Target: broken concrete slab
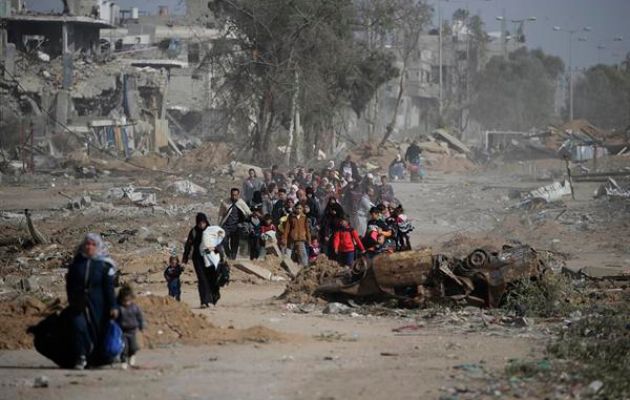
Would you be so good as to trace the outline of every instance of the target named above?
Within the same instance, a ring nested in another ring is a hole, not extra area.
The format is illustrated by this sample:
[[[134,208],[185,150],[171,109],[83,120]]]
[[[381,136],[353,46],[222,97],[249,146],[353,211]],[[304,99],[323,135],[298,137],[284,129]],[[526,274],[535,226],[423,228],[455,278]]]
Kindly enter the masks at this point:
[[[207,194],[207,189],[188,180],[179,180],[170,185],[169,188],[173,189],[178,193],[192,196],[199,195],[203,195]]]
[[[530,191],[526,196],[524,201],[518,205],[521,206],[536,200],[546,202],[544,203],[549,203],[561,200],[562,197],[566,196],[571,195],[571,187],[569,181],[565,180],[563,183],[555,182],[549,185],[543,186],[537,189]]]
[[[457,151],[461,153],[469,154],[471,151],[466,145],[443,129],[437,129],[432,132],[432,136],[439,140],[446,141],[450,147]]]
[[[294,262],[290,257],[282,256],[281,257],[281,266],[289,273],[291,277],[296,277],[299,272],[301,271],[302,267]]]
[[[233,262],[232,261],[231,265],[240,270],[266,280],[271,280],[273,276],[272,272],[262,267],[256,265],[249,261],[245,260],[237,260]]]

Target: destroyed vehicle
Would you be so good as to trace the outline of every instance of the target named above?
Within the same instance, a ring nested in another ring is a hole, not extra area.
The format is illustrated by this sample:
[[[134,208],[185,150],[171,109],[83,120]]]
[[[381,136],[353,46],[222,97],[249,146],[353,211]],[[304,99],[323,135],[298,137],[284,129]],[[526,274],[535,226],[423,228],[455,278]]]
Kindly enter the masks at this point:
[[[352,270],[334,281],[320,285],[315,292],[317,296],[325,298],[348,297],[367,299],[397,298],[405,306],[420,306],[430,301],[448,299],[482,307],[498,307],[511,287],[520,280],[540,278],[547,268],[535,250],[526,245],[516,247],[504,246],[500,252],[494,252],[484,249],[477,249],[462,259],[451,259],[444,255],[432,254],[430,249],[379,255],[371,260],[359,260]]]

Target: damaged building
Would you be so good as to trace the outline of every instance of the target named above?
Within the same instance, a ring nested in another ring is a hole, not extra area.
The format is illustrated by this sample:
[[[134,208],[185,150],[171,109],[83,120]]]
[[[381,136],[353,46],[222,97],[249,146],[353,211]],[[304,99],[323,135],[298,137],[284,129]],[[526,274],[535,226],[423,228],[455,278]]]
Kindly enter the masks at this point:
[[[17,3],[1,2],[2,38],[1,57],[3,72],[0,87],[2,98],[2,129],[10,132],[0,140],[0,146],[13,153],[10,158],[34,158],[31,167],[52,165],[65,153],[79,149],[104,152],[112,156],[128,158],[136,153],[161,152],[179,154],[180,150],[170,133],[188,134],[192,131],[208,130],[208,121],[202,124],[203,109],[213,107],[206,101],[212,77],[203,60],[218,32],[204,22],[192,29],[188,24],[190,15],[172,16],[165,13],[155,16],[140,15],[138,9],[122,10],[114,2],[99,0],[70,0],[62,2],[64,8],[62,13],[34,13]],[[210,12],[205,1],[206,13]],[[31,142],[28,149],[23,145]]]

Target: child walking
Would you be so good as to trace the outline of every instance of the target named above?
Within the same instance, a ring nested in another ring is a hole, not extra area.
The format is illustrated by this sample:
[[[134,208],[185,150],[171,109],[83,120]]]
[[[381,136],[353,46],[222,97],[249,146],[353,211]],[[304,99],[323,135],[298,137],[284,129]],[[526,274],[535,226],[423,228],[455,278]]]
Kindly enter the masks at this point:
[[[125,350],[121,356],[122,368],[125,369],[129,366],[135,366],[135,356],[139,349],[137,338],[137,330],[142,331],[144,327],[144,322],[142,313],[135,301],[135,295],[131,286],[125,285],[120,290],[117,298],[119,310],[118,322],[123,332],[123,337],[125,344]]]
[[[181,299],[181,282],[180,278],[184,268],[180,265],[178,257],[174,256],[169,257],[169,262],[164,272],[164,276],[166,280],[167,284],[168,291],[168,295],[174,298],[178,301],[182,300]]]

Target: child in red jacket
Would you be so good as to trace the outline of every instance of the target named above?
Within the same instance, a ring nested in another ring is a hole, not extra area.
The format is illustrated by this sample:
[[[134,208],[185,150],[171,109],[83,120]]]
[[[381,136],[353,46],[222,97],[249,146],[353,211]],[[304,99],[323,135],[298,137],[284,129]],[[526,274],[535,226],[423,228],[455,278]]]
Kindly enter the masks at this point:
[[[357,248],[363,253],[366,251],[356,230],[350,226],[349,222],[345,219],[341,219],[339,230],[335,232],[332,242],[334,251],[338,256],[338,261],[341,265],[348,266],[352,266],[354,262]]]

